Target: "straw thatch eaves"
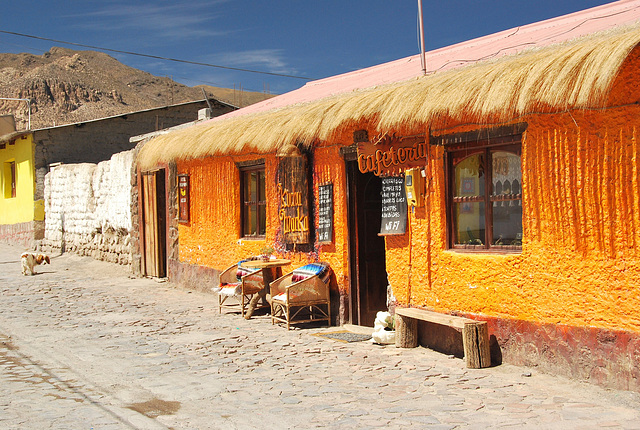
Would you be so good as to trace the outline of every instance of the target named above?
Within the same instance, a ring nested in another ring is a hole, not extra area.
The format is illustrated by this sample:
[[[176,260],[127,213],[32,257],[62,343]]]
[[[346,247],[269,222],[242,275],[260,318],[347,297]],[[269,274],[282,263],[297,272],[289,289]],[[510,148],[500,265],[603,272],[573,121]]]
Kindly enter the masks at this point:
[[[442,115],[455,119],[472,117],[478,119],[490,117],[506,120],[540,109],[562,111],[568,109],[604,106],[610,88],[623,62],[640,40],[640,26],[635,26],[606,32],[543,48],[526,51],[519,54],[397,83],[334,96],[303,104],[293,105],[280,109],[212,121],[154,138],[142,149],[138,161],[143,168],[172,160],[200,158],[211,155],[246,152],[273,152],[297,142],[310,145],[317,140],[326,140],[342,125],[353,122],[370,121],[380,130],[392,130],[400,126],[428,124]]]

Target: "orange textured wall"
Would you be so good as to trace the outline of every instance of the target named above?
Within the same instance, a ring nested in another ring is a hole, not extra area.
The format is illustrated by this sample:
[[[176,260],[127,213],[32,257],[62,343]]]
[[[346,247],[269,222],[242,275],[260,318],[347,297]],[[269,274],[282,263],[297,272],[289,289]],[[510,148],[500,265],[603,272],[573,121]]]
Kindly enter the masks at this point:
[[[640,61],[637,49],[629,57],[611,92],[608,109],[529,114],[513,121],[529,123],[522,142],[523,202],[523,248],[520,254],[471,254],[446,250],[446,230],[444,152],[443,147],[429,147],[427,167],[428,189],[425,205],[410,213],[407,234],[386,237],[387,270],[394,295],[400,304],[425,307],[445,312],[473,313],[492,317],[640,332],[640,166],[638,136],[640,125]],[[191,224],[180,226],[180,261],[221,269],[240,259],[258,253],[265,244],[274,246],[278,223],[275,177],[278,159],[272,154],[266,156],[267,203],[267,240],[240,240],[239,173],[235,162],[262,156],[219,157],[178,162],[178,172],[191,174]],[[317,246],[318,254],[283,253],[279,256],[294,259],[291,268],[315,259],[328,261],[334,270],[339,290],[343,295],[348,293],[348,242],[345,167],[339,148],[352,143],[354,130],[366,128],[371,136],[377,133],[366,124],[351,124],[337,132],[331,141],[318,144],[313,153],[314,195],[319,185],[331,181],[334,185],[334,242]],[[472,118],[457,123],[444,117],[430,126],[432,134],[446,134],[499,125],[485,122],[480,125]],[[403,134],[425,132],[421,130],[398,130]],[[445,125],[447,130],[435,130]]]
[[[276,201],[275,188],[271,186],[266,188],[267,198],[267,221],[266,240],[241,240],[240,213],[240,175],[236,162],[262,157],[233,157],[229,156],[177,162],[178,173],[190,174],[190,223],[179,225],[179,257],[181,262],[210,267],[221,270],[243,258],[259,254],[261,249],[275,238],[274,219],[277,219],[277,208],[268,202]],[[275,156],[265,156],[265,180],[274,184],[276,168]]]
[[[322,146],[316,148],[314,155],[314,195],[318,196],[318,186],[328,183],[333,183],[334,218],[334,236],[332,244],[320,244],[319,255],[319,260],[329,262],[336,276],[338,289],[345,295],[348,290],[348,230],[347,222],[345,165],[340,154],[340,145]],[[317,214],[316,210],[316,226],[318,225]]]
[[[285,252],[277,242],[279,221],[276,176],[278,161],[274,154],[267,155],[212,157],[204,159],[177,162],[178,173],[190,174],[190,223],[179,225],[179,258],[181,262],[222,270],[237,261],[252,255],[258,255],[263,247],[271,246],[277,250],[276,256],[292,260],[292,265],[283,268],[284,273],[308,262],[320,260],[329,262],[336,276],[337,288],[344,291],[347,268],[345,238],[347,233],[346,220],[344,181],[344,163],[335,163],[339,153],[339,147],[317,148],[314,155],[313,180],[315,197],[319,185],[329,182],[334,183],[334,243],[327,245],[321,245],[317,253]],[[236,162],[265,158],[265,175],[267,199],[267,215],[266,238],[261,240],[241,239],[240,212],[240,174]]]
[[[628,60],[611,93],[609,109],[530,115],[517,120],[528,122],[528,129],[523,137],[523,249],[521,254],[467,254],[446,250],[445,230],[443,148],[431,148],[428,165],[431,175],[426,208],[417,210],[410,218],[410,229],[404,237],[387,239],[387,268],[396,299],[402,304],[426,307],[441,311],[457,311],[540,322],[627,330],[640,332],[640,169],[638,141],[640,109],[636,103],[640,98],[638,68],[638,56],[635,52]],[[469,128],[463,126],[451,132],[464,131]]]

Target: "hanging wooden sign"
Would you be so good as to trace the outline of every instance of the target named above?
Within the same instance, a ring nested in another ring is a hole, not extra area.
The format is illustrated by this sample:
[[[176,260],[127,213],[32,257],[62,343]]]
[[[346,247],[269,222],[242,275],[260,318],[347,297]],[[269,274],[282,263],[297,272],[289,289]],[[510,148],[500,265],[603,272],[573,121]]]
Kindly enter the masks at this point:
[[[318,192],[318,241],[321,243],[331,243],[333,240],[333,184],[329,182],[328,184],[320,185]]]
[[[406,233],[407,213],[407,201],[404,184],[404,177],[384,177],[382,180],[382,188],[381,192],[382,200],[381,226],[380,235],[400,235]]]
[[[393,134],[385,134],[374,137],[370,142],[364,142],[358,143],[357,149],[359,170],[363,173],[372,172],[377,176],[395,175],[399,174],[405,170],[414,167],[423,167],[426,163],[426,159],[427,149],[424,135],[413,136],[409,137],[400,137]]]
[[[178,177],[178,198],[179,214],[178,221],[181,223],[188,223],[190,220],[190,194],[189,175],[185,174],[179,174]]]
[[[283,236],[286,243],[304,244],[309,243],[310,239],[308,184],[307,164],[306,157],[302,156],[296,156],[294,157],[285,157],[280,160],[278,168],[278,182],[279,216]]]

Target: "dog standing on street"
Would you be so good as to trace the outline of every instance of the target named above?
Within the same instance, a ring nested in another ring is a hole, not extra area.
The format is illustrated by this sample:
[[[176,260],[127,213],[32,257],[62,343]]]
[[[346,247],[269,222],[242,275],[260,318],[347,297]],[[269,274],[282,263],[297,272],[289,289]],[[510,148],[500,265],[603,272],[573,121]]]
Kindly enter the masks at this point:
[[[51,264],[49,256],[42,254],[37,254],[26,252],[21,255],[22,273],[25,276],[29,274],[34,276],[35,272],[35,266],[42,264]]]

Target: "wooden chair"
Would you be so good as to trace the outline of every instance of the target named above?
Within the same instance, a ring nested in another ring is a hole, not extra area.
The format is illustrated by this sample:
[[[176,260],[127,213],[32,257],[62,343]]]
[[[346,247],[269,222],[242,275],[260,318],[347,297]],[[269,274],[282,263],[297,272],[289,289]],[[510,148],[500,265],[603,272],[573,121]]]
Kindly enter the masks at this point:
[[[298,323],[324,321],[331,326],[330,307],[330,291],[329,284],[331,269],[327,263],[313,263],[301,267],[288,274],[281,277],[272,282],[270,286],[271,294],[271,311],[272,325],[277,321],[286,324],[289,331],[291,323]]]
[[[251,269],[242,267],[243,260],[225,269],[220,275],[220,284],[215,291],[218,293],[219,305],[219,311],[221,314],[223,309],[239,310],[244,318],[246,308],[253,295],[258,293],[265,288],[264,278],[262,269]]]

